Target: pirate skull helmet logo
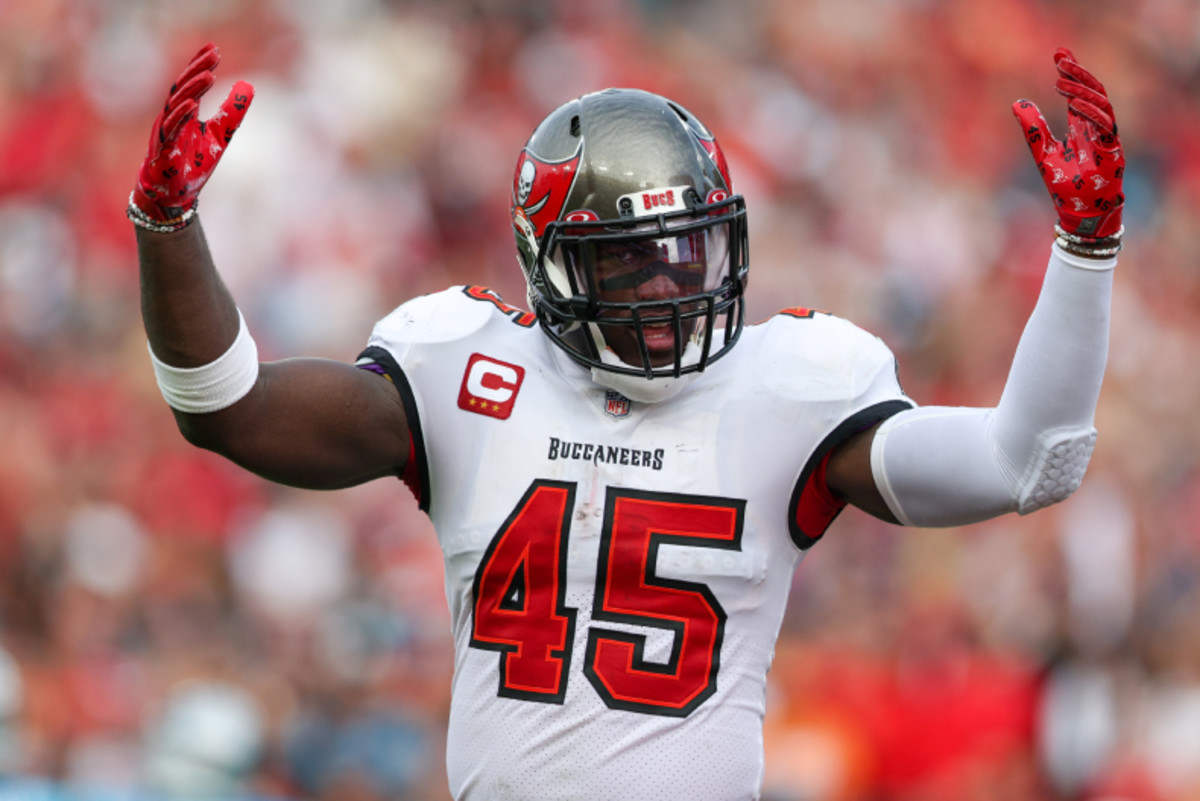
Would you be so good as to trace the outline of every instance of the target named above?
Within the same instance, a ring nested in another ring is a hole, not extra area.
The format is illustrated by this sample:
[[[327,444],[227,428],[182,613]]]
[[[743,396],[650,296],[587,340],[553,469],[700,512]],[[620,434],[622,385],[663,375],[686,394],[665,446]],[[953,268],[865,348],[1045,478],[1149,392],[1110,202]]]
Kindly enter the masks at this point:
[[[518,177],[517,196],[518,204],[523,205],[527,202],[535,180],[536,174],[536,165],[533,160],[526,158],[522,166]]]

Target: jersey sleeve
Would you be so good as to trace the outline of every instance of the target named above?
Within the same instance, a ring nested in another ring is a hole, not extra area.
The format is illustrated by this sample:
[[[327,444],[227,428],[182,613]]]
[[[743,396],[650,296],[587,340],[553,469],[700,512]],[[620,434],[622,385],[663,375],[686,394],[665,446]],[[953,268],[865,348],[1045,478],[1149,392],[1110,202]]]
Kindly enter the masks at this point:
[[[818,444],[807,457],[793,488],[789,505],[789,535],[798,548],[808,549],[821,537],[846,504],[834,496],[828,486],[825,473],[830,455],[845,439],[915,405],[902,391],[895,356],[880,338],[843,319],[808,309],[792,309],[773,317],[770,348],[779,365],[769,380],[778,392],[812,404],[821,411],[814,418],[822,428]]]
[[[497,312],[497,306],[479,302],[483,289],[476,287],[453,287],[444,291],[415,298],[403,304],[376,323],[365,348],[358,356],[356,366],[382,375],[394,384],[402,399],[410,434],[410,457],[402,478],[416,498],[421,509],[428,513],[430,496],[429,459],[423,428],[422,400],[419,386],[410,378],[410,366],[426,360],[431,346],[463,340],[480,330]]]

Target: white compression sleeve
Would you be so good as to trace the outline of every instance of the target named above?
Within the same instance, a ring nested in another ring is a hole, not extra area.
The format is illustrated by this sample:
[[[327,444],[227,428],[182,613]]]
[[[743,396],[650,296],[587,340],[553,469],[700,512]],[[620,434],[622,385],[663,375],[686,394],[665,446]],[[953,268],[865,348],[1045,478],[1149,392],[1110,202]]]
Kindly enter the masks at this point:
[[[1064,499],[1079,486],[1096,438],[1093,420],[1106,360],[1112,279],[1116,259],[1090,260],[1068,254],[1056,244],[1053,248],[1041,294],[1023,332],[1000,402],[994,409],[925,407],[898,413],[878,428],[872,446],[871,461],[875,481],[890,509],[903,524],[918,526],[952,526],[975,522],[1012,511],[1027,513]]]

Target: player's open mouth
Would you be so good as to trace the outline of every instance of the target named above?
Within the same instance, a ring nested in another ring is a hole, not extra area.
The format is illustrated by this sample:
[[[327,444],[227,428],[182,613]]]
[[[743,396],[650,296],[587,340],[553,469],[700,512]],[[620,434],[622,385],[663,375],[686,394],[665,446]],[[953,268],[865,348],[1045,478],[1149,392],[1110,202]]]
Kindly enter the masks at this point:
[[[668,323],[643,326],[643,335],[647,348],[651,351],[673,350],[675,339],[674,325]]]

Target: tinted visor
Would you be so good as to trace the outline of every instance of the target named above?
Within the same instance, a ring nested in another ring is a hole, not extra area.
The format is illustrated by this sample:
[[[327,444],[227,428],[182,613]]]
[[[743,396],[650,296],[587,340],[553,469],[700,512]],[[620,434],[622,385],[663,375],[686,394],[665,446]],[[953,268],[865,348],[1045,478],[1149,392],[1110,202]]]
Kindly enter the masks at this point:
[[[686,297],[711,292],[721,287],[729,277],[730,253],[730,224],[722,221],[697,230],[687,230],[676,233],[658,228],[645,232],[632,231],[595,235],[574,239],[566,237],[559,244],[560,263],[568,274],[576,293],[586,295],[595,301],[632,300],[627,294],[658,278],[666,278],[667,282],[658,281],[654,287],[672,297]]]
[[[739,337],[744,324],[743,292],[748,265],[744,199],[735,197],[642,218],[596,219],[591,212],[571,212],[566,219],[549,223],[541,235],[530,281],[531,296],[544,330],[555,343],[582,364],[609,372],[646,377],[673,376],[703,370],[708,363],[724,355]],[[604,358],[609,349],[625,364]],[[694,344],[698,353],[695,357],[683,355]]]

